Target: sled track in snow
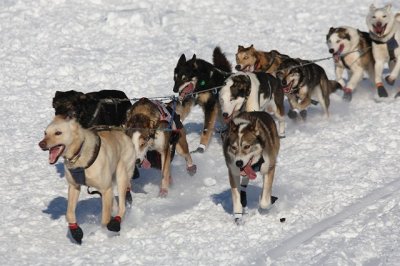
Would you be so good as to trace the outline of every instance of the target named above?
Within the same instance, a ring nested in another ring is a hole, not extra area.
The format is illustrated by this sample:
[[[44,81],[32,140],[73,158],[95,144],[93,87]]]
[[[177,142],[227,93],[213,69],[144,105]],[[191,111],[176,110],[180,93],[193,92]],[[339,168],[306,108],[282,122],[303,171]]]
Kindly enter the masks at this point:
[[[277,259],[285,255],[289,251],[293,249],[316,236],[320,235],[324,231],[336,224],[340,222],[353,215],[358,213],[367,207],[371,205],[376,201],[382,198],[389,196],[400,189],[400,180],[396,180],[387,184],[383,187],[375,190],[361,199],[356,203],[347,207],[336,215],[332,216],[321,221],[315,224],[310,228],[295,235],[285,240],[274,248],[269,250],[266,254],[272,261]],[[259,261],[256,265],[263,262]],[[262,258],[264,262],[266,258]]]

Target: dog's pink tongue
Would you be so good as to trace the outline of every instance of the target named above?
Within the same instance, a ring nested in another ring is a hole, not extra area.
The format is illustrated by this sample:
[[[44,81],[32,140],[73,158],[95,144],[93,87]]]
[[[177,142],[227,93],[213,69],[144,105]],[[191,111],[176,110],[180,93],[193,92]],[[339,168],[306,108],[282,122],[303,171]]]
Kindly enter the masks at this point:
[[[141,165],[142,168],[147,169],[151,168],[151,163],[145,158],[144,158]]]
[[[62,150],[62,147],[60,146],[56,146],[58,147],[54,147],[49,150],[49,163],[52,164],[56,163]]]
[[[182,91],[180,94],[179,99],[180,97],[182,101],[188,94],[189,94],[193,92],[194,86],[192,82],[190,82]]]
[[[252,180],[256,179],[257,176],[256,173],[251,166],[251,163],[248,163],[245,167],[241,169],[241,175],[245,175],[246,176],[250,179]]]

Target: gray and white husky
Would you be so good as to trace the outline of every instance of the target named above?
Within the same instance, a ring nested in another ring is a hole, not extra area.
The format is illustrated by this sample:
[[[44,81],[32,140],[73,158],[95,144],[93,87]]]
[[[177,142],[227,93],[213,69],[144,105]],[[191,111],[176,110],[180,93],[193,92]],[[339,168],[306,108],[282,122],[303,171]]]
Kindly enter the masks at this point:
[[[363,32],[354,28],[346,26],[339,27],[331,27],[326,37],[327,44],[329,51],[334,57],[336,80],[342,85],[344,93],[342,98],[347,101],[351,101],[352,95],[353,92],[363,76],[364,72],[367,72],[369,77],[373,82],[374,78],[374,61],[372,53],[372,42],[368,32]],[[346,85],[343,77],[343,73],[346,68],[349,79]]]
[[[377,8],[372,4],[370,7],[369,12],[366,18],[366,21],[372,41],[372,50],[375,61],[375,82],[378,92],[379,97],[387,97],[388,95],[382,81],[382,75],[385,63],[389,63],[390,74],[385,79],[389,85],[393,85],[400,72],[400,13],[394,14],[391,10],[391,5],[389,4],[381,8]]]

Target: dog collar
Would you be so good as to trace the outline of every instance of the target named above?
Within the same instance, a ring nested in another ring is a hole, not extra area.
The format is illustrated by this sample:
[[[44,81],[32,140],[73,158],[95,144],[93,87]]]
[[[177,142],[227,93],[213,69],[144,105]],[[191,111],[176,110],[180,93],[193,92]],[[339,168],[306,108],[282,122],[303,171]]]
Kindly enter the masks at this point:
[[[272,58],[270,64],[266,67],[265,71],[267,71],[271,68],[274,63],[276,56],[275,52],[274,54],[273,52]]]
[[[88,169],[94,162],[96,160],[99,153],[100,148],[101,144],[101,138],[96,134],[97,137],[95,149],[90,160],[88,162],[86,166],[81,168]],[[67,164],[68,165],[70,166],[76,163],[76,162],[81,156],[82,149],[85,142],[84,140],[81,144],[79,149],[74,155],[71,159],[67,158],[65,159]]]
[[[86,141],[82,141],[82,142],[78,150],[73,156],[73,157],[69,159],[70,158],[66,158],[66,160],[69,165],[73,164],[80,158],[82,149],[85,142]]]

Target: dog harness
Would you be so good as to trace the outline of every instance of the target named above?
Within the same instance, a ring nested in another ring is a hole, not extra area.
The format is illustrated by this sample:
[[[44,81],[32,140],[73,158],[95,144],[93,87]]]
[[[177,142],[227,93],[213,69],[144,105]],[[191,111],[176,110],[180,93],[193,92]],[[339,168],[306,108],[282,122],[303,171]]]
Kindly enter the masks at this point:
[[[399,45],[396,39],[395,38],[395,33],[387,42],[383,42],[381,41],[375,40],[371,38],[374,43],[379,44],[386,44],[390,59],[390,61],[395,61],[396,59],[395,53],[395,49],[399,48]],[[373,33],[372,33],[373,35],[375,34]]]
[[[101,144],[101,139],[96,133],[97,139],[95,149],[93,153],[91,158],[85,167],[81,167],[71,168],[67,167],[68,170],[76,183],[80,185],[86,185],[86,180],[85,169],[89,168],[95,161],[96,160],[100,150]],[[72,159],[66,159],[68,165],[69,164],[70,165],[75,163],[80,157],[81,155],[81,151],[84,143],[83,141],[80,147],[80,148],[76,154]]]
[[[174,109],[168,106],[162,102],[157,100],[151,100],[157,107],[160,113],[160,122],[167,122],[169,125],[169,130],[171,130],[170,143],[172,146],[172,154],[176,153],[175,152],[175,146],[178,141],[180,132],[179,131],[183,128],[183,124],[180,120],[180,116],[175,112],[175,102],[174,105]],[[148,152],[142,162],[140,166],[143,168],[147,169],[152,167],[152,163],[157,169],[157,165],[161,166],[161,158],[156,154]],[[173,154],[170,159],[173,160]],[[148,160],[148,155],[150,155]]]

